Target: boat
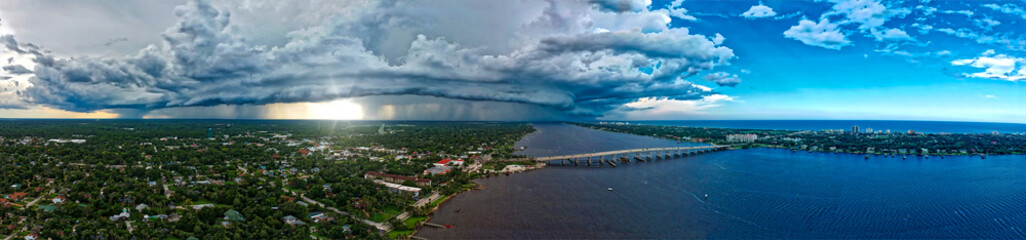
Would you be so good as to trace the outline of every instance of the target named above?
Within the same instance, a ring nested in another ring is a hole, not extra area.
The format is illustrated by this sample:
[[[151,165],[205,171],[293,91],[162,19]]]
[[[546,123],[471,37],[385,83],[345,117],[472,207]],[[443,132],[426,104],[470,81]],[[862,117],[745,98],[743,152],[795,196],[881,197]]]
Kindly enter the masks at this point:
[[[865,157],[864,158],[868,160],[870,157],[869,155],[865,155]]]
[[[613,188],[607,188],[608,191],[613,191]]]

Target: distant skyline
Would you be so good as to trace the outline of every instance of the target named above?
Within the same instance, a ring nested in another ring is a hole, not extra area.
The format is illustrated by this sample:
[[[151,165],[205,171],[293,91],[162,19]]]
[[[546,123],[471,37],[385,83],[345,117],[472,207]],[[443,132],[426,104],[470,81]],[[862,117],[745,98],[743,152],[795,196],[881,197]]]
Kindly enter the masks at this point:
[[[634,0],[564,1],[318,1],[228,1],[208,0],[132,1],[8,0],[0,4],[0,118],[222,118],[420,120],[548,120],[855,119],[1005,122],[1026,123],[1026,66],[1026,33],[1019,26],[1026,18],[1026,1],[886,1],[862,0],[800,1],[656,1]]]

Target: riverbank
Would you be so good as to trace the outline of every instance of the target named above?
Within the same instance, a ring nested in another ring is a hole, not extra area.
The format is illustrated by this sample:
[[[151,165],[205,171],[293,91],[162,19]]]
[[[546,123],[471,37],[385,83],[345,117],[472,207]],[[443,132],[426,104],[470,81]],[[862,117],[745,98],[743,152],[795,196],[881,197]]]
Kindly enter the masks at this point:
[[[521,173],[529,171],[538,170],[546,167],[544,163],[538,163],[538,164],[527,167],[520,165],[507,165],[501,170],[485,169],[481,169],[480,176],[478,176],[472,180],[474,186],[470,188],[462,190],[456,193],[442,197],[431,202],[427,205],[430,209],[423,220],[416,223],[416,226],[413,231],[405,235],[411,238],[422,239],[427,239],[422,237],[417,236],[417,234],[423,227],[429,227],[424,225],[430,222],[435,212],[439,210],[439,208],[451,199],[461,194],[484,189],[486,187],[479,183],[480,180],[496,177],[508,177],[512,174]],[[448,224],[440,223],[434,223],[438,225],[445,226]],[[395,239],[394,235],[389,235],[389,237]]]

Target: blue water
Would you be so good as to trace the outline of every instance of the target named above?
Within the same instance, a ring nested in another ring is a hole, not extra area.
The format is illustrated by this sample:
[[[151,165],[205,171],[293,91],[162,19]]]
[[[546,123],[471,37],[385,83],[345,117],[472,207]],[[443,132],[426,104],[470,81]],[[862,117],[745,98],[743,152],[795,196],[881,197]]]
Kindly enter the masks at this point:
[[[863,132],[867,128],[885,131],[889,129],[893,132],[906,132],[910,130],[927,133],[988,133],[995,131],[1006,133],[1026,133],[1026,124],[1010,123],[964,122],[924,121],[896,121],[874,120],[676,120],[674,121],[629,121],[627,122],[649,125],[684,126],[697,127],[734,128],[755,129],[815,130],[832,129],[843,129],[848,132],[854,124],[859,126]]]
[[[618,167],[550,167],[535,171],[478,180],[486,189],[462,194],[442,205],[430,222],[456,225],[451,229],[422,228],[418,236],[431,238],[817,238],[1026,238],[1026,157],[1013,155],[980,157],[886,158],[874,157],[866,161],[861,155],[796,152],[772,149],[749,149],[715,152],[682,158],[641,163],[623,164]],[[676,142],[653,138],[603,132],[562,125],[537,125],[542,131],[519,142],[536,154],[566,154],[585,149],[614,149],[655,144],[672,145]],[[588,141],[570,140],[566,136],[587,136]]]

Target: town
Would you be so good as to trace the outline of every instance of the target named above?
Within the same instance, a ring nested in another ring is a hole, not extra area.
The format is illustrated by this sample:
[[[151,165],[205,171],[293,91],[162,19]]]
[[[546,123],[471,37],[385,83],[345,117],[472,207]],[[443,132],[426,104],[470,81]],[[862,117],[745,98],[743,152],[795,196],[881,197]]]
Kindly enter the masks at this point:
[[[5,120],[0,127],[0,238],[15,239],[335,239],[351,238],[366,239],[408,237],[427,220],[430,212],[453,194],[475,188],[472,179],[488,174],[502,173],[517,168],[509,163],[488,163],[493,158],[513,157],[513,143],[534,130],[530,125],[519,123],[372,122],[238,120]]]
[[[815,131],[717,128],[630,124],[622,122],[600,122],[598,123],[573,123],[579,126],[602,130],[672,139],[682,141],[738,145],[743,148],[762,147],[787,149],[795,151],[826,152],[893,156],[916,155],[920,156],[971,155],[984,157],[988,155],[1026,154],[1026,135],[1019,133],[1000,133],[995,131],[988,133],[924,133],[911,130],[899,131],[883,130],[853,126],[850,130],[840,129],[826,129]]]

